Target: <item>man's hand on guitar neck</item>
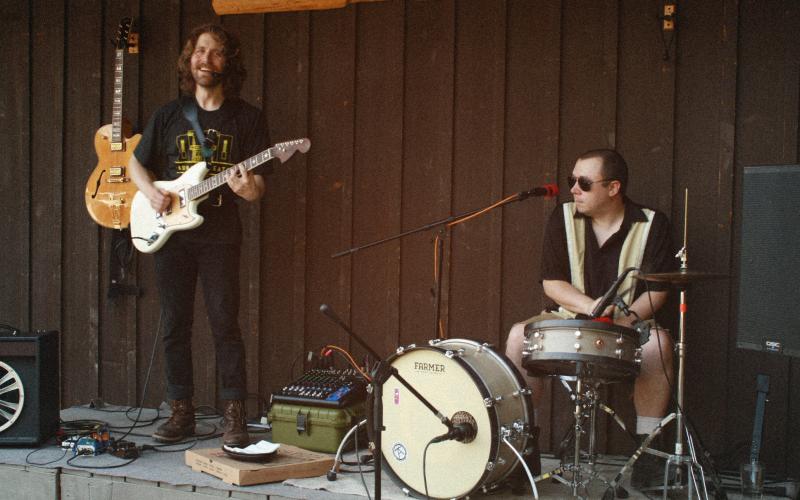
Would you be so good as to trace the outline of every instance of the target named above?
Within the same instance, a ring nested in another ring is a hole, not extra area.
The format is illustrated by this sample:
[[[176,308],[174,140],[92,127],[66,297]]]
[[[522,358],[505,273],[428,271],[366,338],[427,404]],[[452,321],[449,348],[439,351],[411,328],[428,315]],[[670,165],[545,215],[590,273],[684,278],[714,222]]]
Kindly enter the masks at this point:
[[[254,174],[248,170],[244,165],[240,164],[231,169],[227,179],[227,183],[233,192],[242,198],[248,201],[255,201],[259,199],[263,196],[265,189],[264,181],[262,176]]]

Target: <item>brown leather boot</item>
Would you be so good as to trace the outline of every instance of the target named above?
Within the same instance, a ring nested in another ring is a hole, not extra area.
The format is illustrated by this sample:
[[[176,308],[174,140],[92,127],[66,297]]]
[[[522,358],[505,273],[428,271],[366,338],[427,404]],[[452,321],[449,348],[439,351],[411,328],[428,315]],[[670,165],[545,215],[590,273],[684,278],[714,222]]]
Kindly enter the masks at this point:
[[[244,401],[240,400],[225,400],[223,427],[224,431],[223,440],[223,444],[227,446],[238,447],[243,447],[250,444],[250,439],[247,432],[246,415]]]
[[[156,430],[151,436],[157,441],[170,443],[177,442],[194,435],[195,425],[195,417],[193,405],[191,399],[171,400],[170,403],[172,413],[169,419]]]

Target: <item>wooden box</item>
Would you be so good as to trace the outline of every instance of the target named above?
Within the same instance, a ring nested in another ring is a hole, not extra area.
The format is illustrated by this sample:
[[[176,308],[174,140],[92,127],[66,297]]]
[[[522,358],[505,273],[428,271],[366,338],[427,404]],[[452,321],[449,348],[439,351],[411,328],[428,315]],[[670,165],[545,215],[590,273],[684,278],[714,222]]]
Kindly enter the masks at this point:
[[[334,456],[305,450],[294,446],[284,444],[276,451],[277,455],[270,461],[264,463],[240,461],[230,457],[219,448],[189,450],[185,452],[185,463],[194,470],[211,474],[227,483],[242,486],[282,481],[286,479],[312,477],[325,475],[333,465]]]

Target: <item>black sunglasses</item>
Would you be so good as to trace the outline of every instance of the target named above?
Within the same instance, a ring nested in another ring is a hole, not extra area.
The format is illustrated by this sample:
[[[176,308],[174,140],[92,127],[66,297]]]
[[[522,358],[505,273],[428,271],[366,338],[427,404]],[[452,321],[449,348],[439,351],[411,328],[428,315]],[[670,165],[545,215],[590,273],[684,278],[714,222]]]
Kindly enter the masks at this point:
[[[577,177],[571,175],[567,177],[568,187],[570,190],[574,185],[577,182],[580,189],[585,192],[589,192],[591,189],[593,184],[598,183],[608,183],[617,179],[604,179],[593,181],[583,176]]]

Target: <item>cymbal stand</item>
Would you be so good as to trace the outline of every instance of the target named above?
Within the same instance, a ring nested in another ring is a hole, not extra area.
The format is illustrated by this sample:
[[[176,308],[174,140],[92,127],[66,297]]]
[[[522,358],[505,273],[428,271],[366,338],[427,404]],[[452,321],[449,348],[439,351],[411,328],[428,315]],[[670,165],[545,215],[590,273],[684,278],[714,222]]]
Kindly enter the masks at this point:
[[[678,355],[678,372],[676,394],[677,406],[673,414],[676,426],[676,438],[674,448],[674,453],[668,456],[665,464],[663,488],[656,488],[663,490],[663,499],[666,500],[669,489],[682,489],[681,465],[686,465],[689,476],[686,483],[688,499],[691,500],[695,491],[700,499],[708,499],[708,493],[705,483],[705,475],[701,465],[697,459],[693,439],[685,423],[684,407],[685,367],[686,352],[685,333],[685,316],[687,311],[686,294],[688,285],[679,285],[680,294],[679,317],[679,340],[675,347]],[[686,272],[686,250],[684,246],[678,254],[682,260],[681,271]],[[669,486],[669,471],[673,464],[677,466],[674,485]],[[699,484],[696,472],[700,474],[701,480]],[[653,452],[648,448],[644,448],[644,452]]]
[[[656,429],[652,432],[619,473],[618,478],[630,464],[631,466],[643,451],[666,459],[663,486],[652,490],[663,490],[663,499],[667,500],[668,490],[684,489],[681,466],[685,465],[689,475],[686,482],[688,499],[692,500],[694,493],[697,493],[699,498],[707,500],[708,496],[705,480],[705,475],[701,465],[698,461],[694,446],[694,442],[685,423],[684,409],[685,363],[686,356],[685,327],[685,321],[687,309],[686,292],[689,284],[688,280],[677,284],[680,291],[679,318],[679,339],[675,347],[678,355],[678,372],[676,392],[677,408],[673,413],[664,418]],[[649,443],[672,418],[676,424],[676,437],[673,454],[666,455],[662,452],[648,448]],[[688,273],[687,259],[688,188],[685,192],[683,246],[675,256],[681,260],[680,273]],[[669,485],[669,472],[672,465],[676,465],[675,484]],[[696,470],[701,479],[699,485]],[[684,444],[684,432],[687,436]],[[688,444],[688,451],[683,445]]]

